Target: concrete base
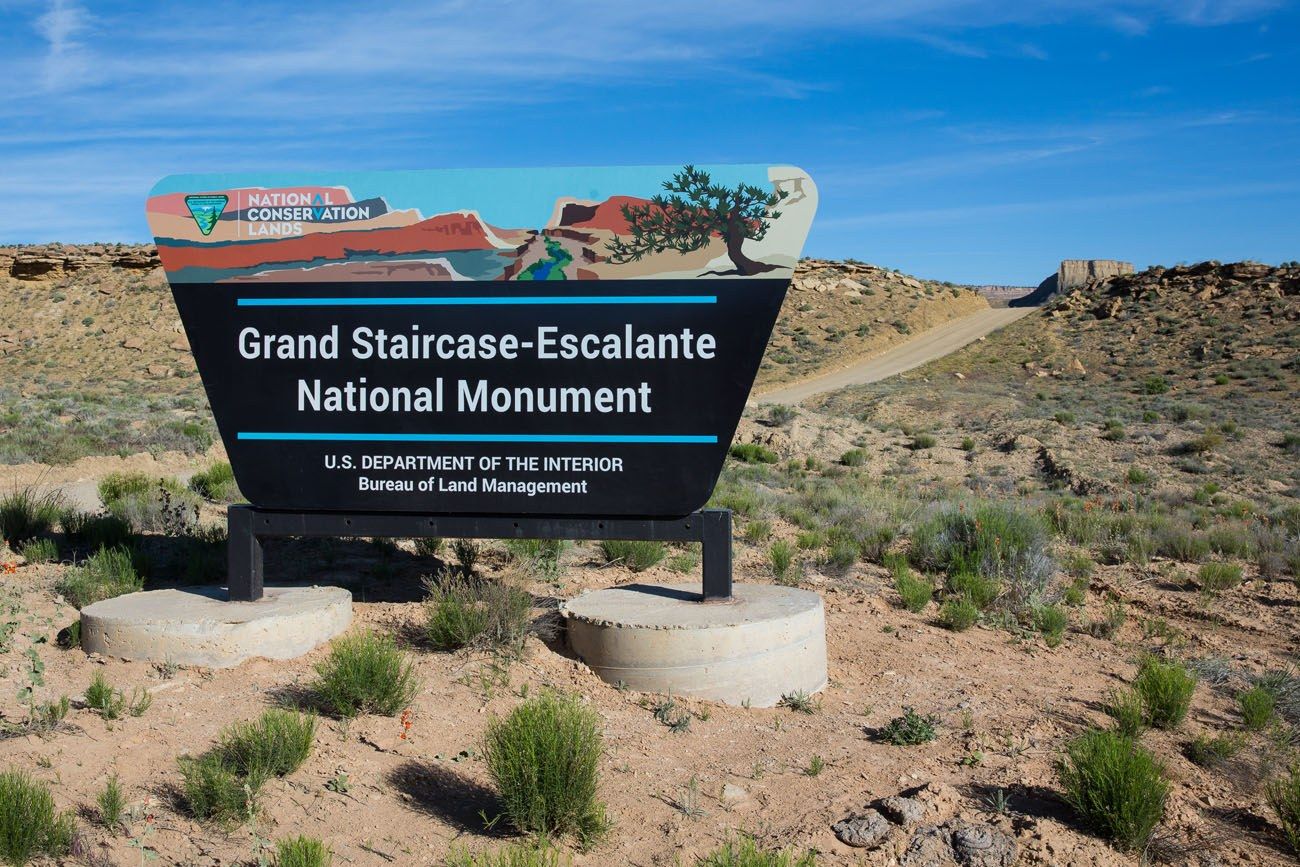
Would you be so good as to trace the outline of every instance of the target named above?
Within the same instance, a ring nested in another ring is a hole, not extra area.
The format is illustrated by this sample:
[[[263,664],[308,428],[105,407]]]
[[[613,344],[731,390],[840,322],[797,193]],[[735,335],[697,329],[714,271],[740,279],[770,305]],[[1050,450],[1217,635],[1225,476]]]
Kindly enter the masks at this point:
[[[302,655],[345,631],[352,620],[351,593],[339,587],[304,587],[266,588],[264,598],[256,602],[227,602],[224,588],[204,587],[138,592],[95,603],[81,610],[81,637],[83,650],[120,658],[219,668],[233,667],[251,658],[288,659]]]
[[[700,604],[698,585],[635,585],[589,592],[564,605],[570,648],[606,682],[621,683],[636,691],[711,699],[734,705],[775,706],[786,693],[819,691],[827,684],[824,606],[818,594],[788,587],[737,584],[733,603]]]

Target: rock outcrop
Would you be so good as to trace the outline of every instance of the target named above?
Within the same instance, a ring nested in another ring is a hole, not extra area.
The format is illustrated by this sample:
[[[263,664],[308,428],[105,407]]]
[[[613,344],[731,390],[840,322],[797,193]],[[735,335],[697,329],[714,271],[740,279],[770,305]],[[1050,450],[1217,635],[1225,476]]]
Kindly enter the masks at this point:
[[[1008,307],[1042,306],[1054,297],[1066,293],[1095,281],[1117,276],[1135,273],[1132,263],[1106,259],[1072,259],[1061,261],[1057,272],[1043,280],[1035,290],[1027,295],[1010,300]]]
[[[156,248],[152,245],[72,245],[50,244],[18,247],[0,247],[0,273],[21,280],[35,280],[58,279],[80,271],[97,268],[116,268],[136,270],[147,270],[160,265]]]

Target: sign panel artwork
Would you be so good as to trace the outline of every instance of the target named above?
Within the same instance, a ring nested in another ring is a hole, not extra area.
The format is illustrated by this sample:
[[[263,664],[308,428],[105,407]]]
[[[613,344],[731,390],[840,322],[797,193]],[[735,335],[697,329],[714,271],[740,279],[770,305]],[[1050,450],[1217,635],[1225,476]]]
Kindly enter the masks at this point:
[[[147,215],[240,489],[254,505],[267,509],[505,515],[682,516],[704,505],[713,489],[813,217],[817,190],[806,173],[794,167],[745,165],[262,175],[183,175],[161,180],[148,198]]]

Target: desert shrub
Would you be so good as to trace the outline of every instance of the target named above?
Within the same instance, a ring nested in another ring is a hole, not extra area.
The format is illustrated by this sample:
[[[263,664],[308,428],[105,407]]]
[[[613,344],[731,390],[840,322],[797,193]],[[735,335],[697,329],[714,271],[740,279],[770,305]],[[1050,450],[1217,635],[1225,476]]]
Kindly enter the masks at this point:
[[[987,608],[997,599],[1000,588],[999,582],[994,578],[986,578],[972,572],[962,571],[949,577],[947,584],[949,590],[953,595],[964,599],[970,602],[981,611]]]
[[[819,548],[825,543],[825,537],[821,532],[816,530],[809,530],[798,533],[796,537],[796,546],[802,550],[811,550]]]
[[[477,644],[503,650],[516,650],[522,646],[528,630],[533,601],[529,593],[511,584],[470,578],[445,570],[437,580],[425,579],[427,595],[424,605],[427,617],[426,634],[431,644],[439,650],[455,650]]]
[[[111,686],[102,672],[96,671],[84,695],[86,706],[100,713],[103,718],[109,720],[119,719],[125,714],[135,717],[141,716],[152,705],[152,695],[146,690],[136,686],[129,700],[122,691]]]
[[[229,766],[242,776],[250,778],[284,776],[299,768],[310,755],[313,745],[317,722],[314,714],[281,709],[268,709],[257,721],[232,724],[221,734],[217,748]]]
[[[861,466],[866,463],[867,455],[866,451],[862,449],[856,448],[844,452],[841,457],[841,463],[847,466],[854,467]]]
[[[126,800],[117,775],[111,775],[103,790],[97,795],[96,802],[98,809],[98,820],[103,827],[110,830],[117,829],[125,813],[126,805]]]
[[[1127,620],[1127,611],[1122,599],[1111,594],[1103,610],[1102,616],[1089,622],[1088,627],[1088,632],[1095,637],[1109,639],[1113,638]]]
[[[27,539],[18,546],[18,553],[30,564],[50,562],[57,560],[59,553],[55,541],[47,537]]]
[[[953,598],[944,602],[940,610],[938,621],[942,627],[955,631],[963,631],[971,627],[978,621],[980,612],[978,608],[966,598]]]
[[[652,567],[662,561],[668,552],[666,546],[661,542],[638,540],[605,540],[600,543],[600,548],[607,564],[621,563],[634,572],[640,572]]]
[[[1169,389],[1169,384],[1165,377],[1158,375],[1154,375],[1146,378],[1142,384],[1142,390],[1144,394],[1151,395],[1157,395],[1166,393]]]
[[[1141,695],[1131,687],[1110,692],[1103,708],[1105,713],[1114,720],[1116,731],[1128,738],[1136,738],[1146,729],[1146,709]]]
[[[802,690],[795,691],[783,694],[778,702],[778,706],[809,715],[817,713],[821,707],[821,700]]]
[[[1124,426],[1119,420],[1113,418],[1105,420],[1103,431],[1101,437],[1108,441],[1117,442],[1121,442],[1125,440],[1127,436]]]
[[[224,461],[216,461],[207,468],[196,473],[189,479],[188,488],[207,500],[223,503],[238,502],[242,497],[237,485],[231,465]]]
[[[99,549],[79,566],[68,571],[58,583],[56,589],[70,604],[79,609],[98,601],[138,591],[143,588],[143,579],[136,571],[133,552],[126,548]]]
[[[749,521],[745,527],[743,533],[746,540],[756,544],[766,541],[771,536],[771,522],[764,520]]]
[[[452,552],[465,575],[469,576],[473,574],[476,565],[481,555],[480,545],[472,539],[457,539],[452,542]]]
[[[1046,644],[1050,647],[1057,647],[1062,641],[1066,630],[1069,624],[1069,616],[1066,611],[1056,605],[1043,605],[1033,610],[1033,621],[1035,629],[1042,635]]]
[[[963,451],[972,452],[976,449],[976,441],[971,437],[964,437],[961,442],[960,446]]]
[[[1015,611],[1044,602],[1056,565],[1046,551],[1049,540],[1046,526],[1039,516],[1004,504],[982,503],[970,509],[949,510],[940,512],[921,524],[913,535],[913,556],[922,566],[946,570],[951,575],[969,573],[1000,582],[1007,606]]]
[[[20,867],[40,855],[58,857],[67,853],[71,848],[75,834],[75,824],[71,812],[56,813],[54,801],[47,786],[20,770],[0,771],[0,856],[6,863]]]
[[[1300,455],[1300,433],[1291,432],[1283,435],[1281,442],[1279,443],[1279,447],[1290,454]]]
[[[904,608],[914,613],[919,613],[929,604],[933,596],[933,586],[930,581],[918,575],[904,565],[894,571],[894,586],[900,597]]]
[[[1247,559],[1253,557],[1256,552],[1256,540],[1250,531],[1249,526],[1243,522],[1220,523],[1206,531],[1206,541],[1211,551],[1222,556]]]
[[[57,491],[40,493],[31,488],[23,488],[14,491],[0,499],[0,539],[16,550],[21,543],[49,532],[61,514],[63,496]]]
[[[784,426],[788,424],[797,417],[797,410],[791,406],[779,404],[775,404],[769,407],[768,416],[769,423],[778,426]]]
[[[1199,562],[1205,559],[1210,551],[1209,541],[1204,534],[1195,531],[1188,525],[1181,521],[1160,523],[1154,530],[1154,538],[1156,550],[1160,555],[1185,562]]]
[[[182,779],[181,791],[191,814],[197,819],[231,825],[249,820],[257,812],[257,797],[265,781],[265,777],[246,777],[238,773],[220,751],[211,751],[198,757],[182,756],[177,760]]]
[[[1266,787],[1266,798],[1277,819],[1285,838],[1295,854],[1300,858],[1300,764],[1292,766],[1288,774],[1272,781]]]
[[[1063,595],[1063,603],[1072,607],[1079,607],[1085,604],[1090,583],[1087,577],[1077,577],[1065,589]]]
[[[504,542],[512,558],[540,576],[549,580],[558,576],[562,570],[561,559],[570,544],[566,539],[511,539]]]
[[[1150,473],[1138,467],[1134,466],[1129,468],[1126,474],[1125,478],[1128,483],[1134,485],[1143,485],[1148,483],[1151,479]]]
[[[795,560],[796,549],[791,543],[785,540],[775,540],[769,548],[768,557],[774,578],[780,583],[784,583],[789,579]]]
[[[65,510],[60,517],[60,524],[72,545],[85,551],[96,551],[102,548],[130,547],[134,545],[136,536],[130,525],[117,516],[102,514],[93,515],[76,510]]]
[[[760,848],[752,838],[743,838],[737,841],[729,841],[719,848],[698,859],[695,867],[816,867],[816,855],[812,852],[807,852],[801,855],[792,850],[765,850]]]
[[[884,742],[898,746],[918,745],[934,740],[937,736],[938,717],[934,715],[921,715],[911,707],[904,707],[902,715],[894,718],[879,731],[878,736]]]
[[[690,572],[698,566],[700,561],[700,552],[697,546],[690,545],[669,556],[666,562],[667,568],[676,573],[683,574]]]
[[[1198,581],[1202,589],[1210,593],[1217,593],[1237,586],[1242,582],[1243,572],[1241,565],[1222,562],[1210,562],[1200,566],[1198,572]]]
[[[1152,656],[1143,660],[1132,686],[1142,698],[1148,724],[1161,729],[1176,729],[1186,717],[1197,683],[1197,676],[1178,662],[1164,662]]]
[[[1076,420],[1076,416],[1073,412],[1060,410],[1054,413],[1053,418],[1057,423],[1063,426],[1069,426],[1074,424]]]
[[[1255,731],[1263,730],[1272,719],[1276,710],[1277,700],[1275,695],[1266,687],[1258,684],[1250,689],[1240,693],[1237,698],[1244,725],[1248,730]]]
[[[759,463],[768,464],[777,463],[778,455],[770,449],[757,443],[736,443],[731,446],[729,452],[732,457],[746,463]]]
[[[484,757],[489,772],[499,792],[507,819],[520,832],[547,835],[572,835],[587,843],[602,835],[607,826],[604,806],[597,798],[599,764],[603,748],[600,716],[575,696],[545,694],[520,704],[507,716],[489,722],[484,738]]]
[[[333,852],[321,839],[304,836],[298,836],[277,841],[274,867],[329,867],[333,862]]]
[[[935,436],[927,433],[919,433],[914,435],[909,447],[913,451],[927,450],[936,446],[937,440]]]
[[[1065,798],[1087,825],[1128,851],[1142,851],[1162,817],[1169,788],[1162,766],[1151,753],[1131,739],[1110,731],[1090,731],[1067,745],[1064,758],[1058,762],[1057,771],[1063,785]]]
[[[474,853],[459,847],[453,848],[446,859],[445,867],[567,867],[572,861],[562,856],[560,852],[544,840],[531,840],[509,845],[495,851]]]
[[[136,533],[159,532],[168,535],[180,535],[190,532],[197,526],[201,501],[198,495],[171,478],[152,479],[138,474],[113,474],[102,480],[99,486],[100,496],[108,513],[127,523]]]
[[[1211,737],[1202,734],[1197,736],[1185,746],[1183,751],[1188,760],[1201,767],[1214,768],[1236,755],[1244,745],[1244,738],[1239,734],[1233,734]]]
[[[392,638],[371,632],[360,632],[335,640],[328,657],[316,666],[317,679],[313,691],[323,708],[342,718],[350,718],[366,712],[392,716],[409,705],[419,688],[421,682],[414,671],[414,664],[407,654],[400,650]]]
[[[418,555],[426,557],[435,557],[439,555],[443,547],[444,539],[437,537],[421,537],[413,540],[415,550]]]

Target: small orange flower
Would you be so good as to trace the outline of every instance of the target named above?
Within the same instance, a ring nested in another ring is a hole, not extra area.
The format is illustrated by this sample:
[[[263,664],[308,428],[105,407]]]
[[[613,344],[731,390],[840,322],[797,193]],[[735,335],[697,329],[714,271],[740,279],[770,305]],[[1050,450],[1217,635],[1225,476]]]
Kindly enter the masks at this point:
[[[3,570],[4,574],[15,574],[18,570],[18,566],[16,562],[5,562],[3,565]]]
[[[404,740],[408,739],[408,734],[413,725],[410,708],[403,711],[400,717],[400,723],[403,729],[399,736],[400,739]]]

